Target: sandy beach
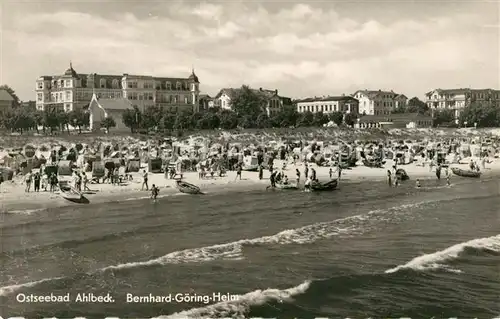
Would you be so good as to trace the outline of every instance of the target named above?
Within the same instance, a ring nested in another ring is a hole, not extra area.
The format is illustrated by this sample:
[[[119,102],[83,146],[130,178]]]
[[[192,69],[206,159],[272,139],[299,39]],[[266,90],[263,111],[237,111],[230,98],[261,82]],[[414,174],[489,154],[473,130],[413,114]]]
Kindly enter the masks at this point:
[[[55,207],[72,207],[84,204],[73,203],[62,198],[57,191],[53,193],[45,191],[37,193],[32,191],[27,193],[21,176],[11,181],[4,182],[0,187],[0,196],[1,200],[0,211],[5,213],[14,212],[29,212],[34,210]],[[265,170],[263,179],[259,180],[258,172],[252,172],[244,171],[241,180],[236,178],[236,171],[228,171],[225,176],[204,179],[200,179],[197,172],[184,172],[183,179],[188,182],[197,185],[204,193],[239,192],[258,190],[264,191],[269,184],[269,171]],[[99,203],[150,198],[150,191],[141,190],[142,182],[142,177],[140,173],[132,173],[133,180],[120,185],[113,185],[108,183],[94,184],[88,184],[91,191],[84,194],[90,203]],[[358,166],[342,170],[341,182],[382,181],[387,180],[387,170],[392,169],[393,160],[388,160],[383,168],[372,168],[364,166],[360,162]],[[149,187],[154,184],[160,188],[159,198],[178,195],[193,196],[180,193],[175,186],[175,179],[165,179],[164,174],[148,174],[149,180]],[[411,179],[404,183],[414,183],[417,178],[422,181],[429,180],[436,180],[435,169],[430,170],[428,166],[420,166],[415,163],[397,166],[406,170]],[[300,163],[296,165],[288,164],[284,172],[288,177],[290,181],[295,181],[295,170],[299,169],[301,173],[301,186],[303,186],[303,179],[304,164]],[[486,177],[500,174],[500,163],[499,159],[493,159],[482,173],[482,177]],[[309,163],[309,167],[315,169],[319,180],[328,180],[330,167],[319,166]],[[453,164],[449,166],[467,169],[469,159],[463,159],[460,164]],[[456,176],[449,170],[451,180],[463,177]],[[276,167],[282,167],[283,161],[276,160]],[[446,183],[442,177],[442,184]]]

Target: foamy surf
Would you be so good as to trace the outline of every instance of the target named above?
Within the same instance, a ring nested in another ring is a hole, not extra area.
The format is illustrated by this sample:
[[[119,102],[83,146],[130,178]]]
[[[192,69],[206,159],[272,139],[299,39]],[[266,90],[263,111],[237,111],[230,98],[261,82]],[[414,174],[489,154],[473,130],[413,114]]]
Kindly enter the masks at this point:
[[[425,270],[431,270],[440,269],[455,272],[461,272],[460,270],[454,269],[444,264],[446,262],[458,258],[463,251],[467,248],[483,249],[487,249],[500,252],[500,235],[490,237],[475,239],[454,245],[443,250],[417,257],[405,264],[386,270],[385,273],[393,273],[402,269]]]
[[[328,222],[317,223],[294,229],[285,230],[276,234],[252,239],[245,239],[233,242],[198,248],[187,249],[170,253],[158,258],[145,261],[133,262],[110,266],[99,269],[97,272],[109,271],[133,268],[147,266],[159,266],[169,264],[194,263],[206,262],[216,260],[231,260],[235,261],[243,259],[243,247],[246,245],[252,245],[275,244],[281,245],[294,244],[309,244],[322,239],[326,239],[336,236],[349,236],[360,235],[377,227],[384,222],[394,222],[403,216],[408,219],[410,210],[432,202],[426,201],[383,209],[374,210],[364,214],[356,215]],[[19,289],[23,287],[30,287],[39,283],[54,279],[46,279],[44,280],[20,285]],[[9,288],[10,286],[0,288],[0,289]]]
[[[32,209],[20,210],[16,210],[0,211],[0,214],[15,214],[26,215],[30,215],[36,212],[45,210],[45,208],[40,208],[36,209]]]
[[[297,286],[284,290],[275,289],[257,290],[243,295],[239,295],[234,301],[221,302],[200,308],[195,308],[170,315],[160,316],[153,319],[176,319],[199,318],[239,318],[244,319],[251,306],[257,306],[262,305],[271,301],[286,302],[291,302],[294,296],[302,294],[306,292],[310,286],[311,281],[307,281]]]
[[[46,282],[63,279],[66,277],[55,277],[53,278],[49,278],[31,282],[20,284],[11,285],[2,287],[0,287],[0,296],[6,296],[11,294],[20,290],[20,289],[33,287],[39,284]]]
[[[381,222],[393,220],[396,215],[407,213],[409,209],[420,206],[429,202],[418,202],[420,203],[408,204],[395,207],[384,210],[374,210],[367,213],[348,217],[328,222],[317,223],[299,228],[286,230],[273,235],[250,239],[245,239],[233,242],[198,248],[189,249],[173,252],[158,258],[141,262],[133,262],[105,267],[99,271],[116,270],[146,266],[186,263],[204,262],[223,259],[226,260],[241,260],[243,257],[243,247],[246,246],[264,244],[277,244],[281,245],[294,244],[309,244],[321,239],[327,239],[334,236],[345,235],[359,235],[374,228]]]

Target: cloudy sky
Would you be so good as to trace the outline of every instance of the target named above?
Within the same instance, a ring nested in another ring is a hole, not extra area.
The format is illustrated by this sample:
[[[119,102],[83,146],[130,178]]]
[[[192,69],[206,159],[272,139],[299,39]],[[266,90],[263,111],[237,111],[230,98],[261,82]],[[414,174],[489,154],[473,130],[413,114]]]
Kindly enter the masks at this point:
[[[223,87],[238,87],[242,84],[279,90],[281,94],[292,98],[319,95],[351,94],[358,89],[385,89],[421,97],[432,88],[481,87],[500,88],[499,58],[500,54],[500,3],[475,0],[435,1],[414,0],[314,1],[309,2],[273,1],[269,2],[243,1],[207,2],[183,1],[125,1],[1,0],[1,48],[0,83],[11,85],[23,100],[34,99],[35,80],[38,76],[64,73],[71,60],[77,72],[86,73],[121,74],[125,73],[164,76],[188,76],[193,65],[200,79],[202,91],[213,94]]]

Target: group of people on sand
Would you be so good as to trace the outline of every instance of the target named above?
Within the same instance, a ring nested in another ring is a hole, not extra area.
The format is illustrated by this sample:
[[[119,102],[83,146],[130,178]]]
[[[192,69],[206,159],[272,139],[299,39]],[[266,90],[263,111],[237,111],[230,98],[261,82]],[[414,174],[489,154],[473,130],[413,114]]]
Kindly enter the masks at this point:
[[[40,172],[31,173],[33,172],[29,172],[24,176],[25,192],[31,192],[31,186],[33,185],[33,192],[39,192],[41,188],[46,192],[48,187],[50,192],[54,192],[58,186],[58,180],[57,175],[53,172],[49,174],[43,174]]]

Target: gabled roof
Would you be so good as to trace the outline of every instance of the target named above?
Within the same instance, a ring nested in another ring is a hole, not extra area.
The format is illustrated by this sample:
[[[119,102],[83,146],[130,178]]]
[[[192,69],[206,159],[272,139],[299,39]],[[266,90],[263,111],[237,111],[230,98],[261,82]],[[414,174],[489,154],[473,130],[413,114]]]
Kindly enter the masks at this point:
[[[260,89],[249,89],[253,92],[257,94],[260,94],[269,99],[271,98],[278,97],[278,98],[291,101],[291,98],[285,97],[278,95],[278,94],[277,90],[273,90],[258,88]],[[224,88],[219,91],[219,93],[215,96],[215,100],[216,99],[220,97],[224,94],[225,94],[231,99],[235,97],[239,92],[242,88]]]
[[[324,102],[332,101],[357,101],[357,99],[351,96],[328,96],[326,97],[318,97],[301,99],[294,101],[297,103],[316,102],[326,101]]]
[[[4,89],[0,89],[0,101],[8,101],[13,102],[14,100],[14,99],[10,93],[6,90]]]
[[[365,95],[369,98],[374,98],[380,95],[393,95],[394,97],[398,95],[399,94],[392,91],[373,90],[359,90],[352,94],[354,97],[357,93],[361,93]]]
[[[432,94],[433,92],[437,92],[441,95],[453,95],[457,94],[476,93],[483,93],[496,92],[500,92],[500,90],[490,89],[491,88],[483,89],[472,89],[468,88],[448,89],[442,89],[438,88],[428,92],[424,95],[428,96]]]
[[[102,99],[97,99],[97,102],[103,109],[108,110],[118,110],[123,111],[127,109],[132,109],[133,107],[132,103],[127,99],[122,98],[112,99],[108,99],[100,98]]]

